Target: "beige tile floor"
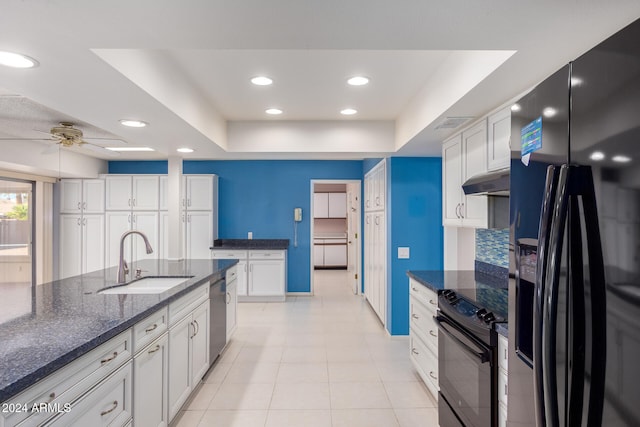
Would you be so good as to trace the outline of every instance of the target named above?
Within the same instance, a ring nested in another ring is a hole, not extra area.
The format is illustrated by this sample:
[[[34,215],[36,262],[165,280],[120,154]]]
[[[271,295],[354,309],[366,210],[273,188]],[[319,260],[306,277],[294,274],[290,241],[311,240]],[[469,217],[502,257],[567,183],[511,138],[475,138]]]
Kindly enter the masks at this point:
[[[280,427],[295,426],[394,427],[437,426],[437,405],[419,378],[409,360],[408,337],[392,337],[388,335],[366,301],[360,296],[353,295],[347,283],[346,273],[342,271],[318,271],[315,277],[315,297],[288,297],[286,303],[240,303],[238,309],[238,327],[229,344],[201,386],[172,425],[179,427],[250,427],[255,426]]]

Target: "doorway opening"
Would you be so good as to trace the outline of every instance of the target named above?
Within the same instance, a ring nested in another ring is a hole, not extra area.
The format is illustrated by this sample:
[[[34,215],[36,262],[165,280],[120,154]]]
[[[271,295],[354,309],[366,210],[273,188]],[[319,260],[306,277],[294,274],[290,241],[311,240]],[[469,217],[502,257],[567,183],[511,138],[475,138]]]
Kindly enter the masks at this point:
[[[361,229],[361,180],[311,180],[311,191],[310,210],[311,214],[310,227],[311,256],[310,291],[312,295],[334,294],[357,295],[361,294],[361,264],[362,260]]]

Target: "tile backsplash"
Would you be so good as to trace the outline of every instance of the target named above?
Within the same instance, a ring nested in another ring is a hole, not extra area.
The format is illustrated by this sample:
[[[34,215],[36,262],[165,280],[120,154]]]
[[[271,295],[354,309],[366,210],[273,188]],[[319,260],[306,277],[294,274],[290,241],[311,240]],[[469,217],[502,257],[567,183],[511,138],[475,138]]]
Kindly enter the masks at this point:
[[[503,229],[476,229],[476,260],[501,267],[505,268],[509,268],[509,259],[508,255],[509,241],[509,228]]]

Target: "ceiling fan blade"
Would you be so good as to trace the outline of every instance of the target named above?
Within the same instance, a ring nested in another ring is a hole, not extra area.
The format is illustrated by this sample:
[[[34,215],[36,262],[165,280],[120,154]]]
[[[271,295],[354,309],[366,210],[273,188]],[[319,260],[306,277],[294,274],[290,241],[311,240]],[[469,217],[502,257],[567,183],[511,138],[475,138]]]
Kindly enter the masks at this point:
[[[18,140],[37,141],[52,141],[52,139],[50,138],[18,138],[2,137],[0,140],[6,140],[8,141],[15,140],[13,141]]]
[[[41,154],[45,155],[57,153],[60,147],[61,146],[57,143],[51,145],[44,150],[43,150]]]
[[[121,156],[119,152],[109,150],[99,146],[89,143],[85,142],[84,144],[80,145],[81,148],[89,150],[105,155],[112,157],[116,157]]]

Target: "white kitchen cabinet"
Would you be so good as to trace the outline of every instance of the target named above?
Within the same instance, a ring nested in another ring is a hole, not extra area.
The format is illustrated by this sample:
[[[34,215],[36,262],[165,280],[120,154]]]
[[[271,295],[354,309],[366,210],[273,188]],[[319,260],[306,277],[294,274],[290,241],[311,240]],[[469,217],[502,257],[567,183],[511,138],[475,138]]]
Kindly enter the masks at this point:
[[[435,400],[437,401],[439,388],[438,379],[438,328],[433,318],[437,312],[437,296],[435,292],[411,278],[409,282],[410,289],[410,358],[420,376]]]
[[[314,193],[314,218],[346,218],[347,214],[347,206],[346,193]]]
[[[133,419],[135,427],[166,427],[168,423],[167,403],[168,399],[168,335],[165,331],[162,335],[139,352],[134,356],[134,404]]]
[[[315,243],[313,247],[314,249],[314,266],[316,267],[320,267],[324,266],[324,240],[322,239],[315,239]]]
[[[498,418],[498,424],[501,426],[507,426],[508,392],[508,339],[501,335],[498,335],[498,401],[499,405]]]
[[[136,230],[141,232],[146,235],[154,252],[150,254],[146,254],[146,247],[142,238],[137,235],[132,235],[126,238],[124,249],[124,258],[129,264],[144,259],[157,259],[159,246],[159,213],[156,211],[142,212],[122,211],[110,211],[105,213],[106,231],[106,267],[118,266],[119,260],[119,247],[121,238],[124,233],[131,230]]]
[[[510,146],[511,140],[511,108],[505,108],[487,117],[487,124],[488,133],[487,142],[487,169],[490,171],[508,168],[510,167],[510,162],[511,150]]]
[[[237,259],[237,294],[239,302],[246,301],[284,301],[286,296],[286,286],[287,250],[249,250],[215,249],[210,252],[213,259]]]
[[[443,226],[457,226],[486,228],[488,223],[487,196],[480,195],[465,195],[460,186],[469,178],[487,171],[487,133],[486,119],[446,141],[443,146]]]
[[[59,278],[65,278],[103,269],[105,264],[105,224],[103,215],[78,215],[62,214],[60,218],[60,227]]]
[[[328,244],[330,245],[324,245],[324,267],[338,267],[347,266],[347,245]]]
[[[185,175],[185,199],[182,206],[189,210],[213,210],[217,203],[217,193],[218,177],[215,175]]]
[[[329,218],[329,204],[328,193],[314,193],[314,218]]]
[[[169,388],[168,398],[169,422],[173,419],[187,399],[209,367],[209,356],[208,351],[209,347],[208,336],[209,314],[209,300],[202,302],[198,307],[176,323],[172,325],[169,331],[169,352],[168,356],[169,364],[168,370]],[[170,320],[172,310],[170,305]],[[182,303],[179,299],[176,303]]]
[[[365,175],[365,211],[380,210],[385,210],[386,190],[386,162],[384,159],[380,162]]]
[[[106,189],[106,210],[146,210],[151,211],[159,209],[159,175],[108,175],[105,177]]]
[[[182,216],[182,219],[185,223],[186,259],[210,259],[211,255],[210,248],[217,237],[217,231],[214,222],[214,212],[210,210],[208,211],[185,211]]]
[[[60,181],[60,213],[65,214],[100,214],[104,212],[105,208],[105,182],[101,179],[64,179]]]
[[[228,343],[230,339],[237,327],[237,296],[238,274],[238,267],[237,265],[227,271],[226,280],[226,305],[227,303],[226,312],[226,342]]]

